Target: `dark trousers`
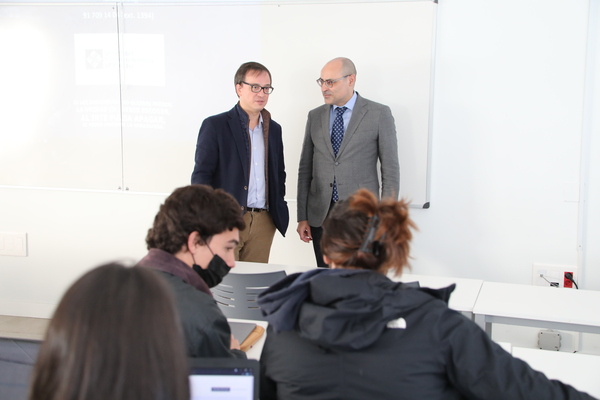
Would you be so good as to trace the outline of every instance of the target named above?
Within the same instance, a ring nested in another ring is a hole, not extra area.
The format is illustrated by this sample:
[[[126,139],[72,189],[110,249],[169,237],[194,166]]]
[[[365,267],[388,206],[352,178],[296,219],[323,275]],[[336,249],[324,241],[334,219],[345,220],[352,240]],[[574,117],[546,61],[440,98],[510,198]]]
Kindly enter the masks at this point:
[[[317,267],[322,268],[329,268],[329,265],[325,263],[321,249],[321,240],[323,232],[323,227],[316,227],[310,226],[311,230],[312,239],[314,252],[316,257]],[[332,201],[329,208],[328,213],[329,214],[336,203]]]
[[[323,227],[315,227],[311,226],[311,232],[314,252],[316,257],[317,267],[322,268],[329,268],[329,265],[324,262],[321,250],[321,240],[323,232]]]

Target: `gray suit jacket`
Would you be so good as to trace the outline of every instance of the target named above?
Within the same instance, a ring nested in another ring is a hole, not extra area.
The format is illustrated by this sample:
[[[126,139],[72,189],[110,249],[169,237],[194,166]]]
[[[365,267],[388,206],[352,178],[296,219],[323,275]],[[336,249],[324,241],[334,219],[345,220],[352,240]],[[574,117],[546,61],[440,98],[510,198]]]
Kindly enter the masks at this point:
[[[331,106],[326,104],[309,111],[304,141],[299,164],[297,210],[298,221],[308,220],[310,226],[321,227],[330,207],[334,177],[336,178],[340,201],[345,199],[360,188],[366,188],[378,196],[397,198],[399,193],[399,169],[397,140],[394,120],[389,107],[366,99],[358,95],[347,130],[344,135],[337,157],[334,157],[329,128]],[[381,164],[381,186],[378,178],[377,165],[378,159]]]

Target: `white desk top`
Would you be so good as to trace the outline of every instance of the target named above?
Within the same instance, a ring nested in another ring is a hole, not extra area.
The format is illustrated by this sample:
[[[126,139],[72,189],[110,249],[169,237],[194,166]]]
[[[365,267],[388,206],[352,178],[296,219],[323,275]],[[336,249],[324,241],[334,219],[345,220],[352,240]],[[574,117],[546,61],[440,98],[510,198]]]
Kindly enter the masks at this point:
[[[389,278],[395,281],[410,282],[418,281],[421,287],[427,287],[435,289],[446,287],[454,283],[456,284],[456,289],[452,294],[449,301],[449,307],[455,310],[463,312],[473,312],[474,306],[477,300],[483,281],[476,279],[456,278],[409,274],[403,274],[398,278],[388,274]]]
[[[300,266],[287,265],[271,264],[252,262],[236,261],[236,265],[231,272],[239,274],[258,273],[274,272],[284,270],[287,275],[300,272],[305,272],[315,268],[314,267]]]
[[[403,274],[398,278],[391,275],[387,276],[394,281],[413,282],[418,281],[421,287],[427,287],[436,289],[446,287],[456,282],[457,287],[451,296],[449,303],[449,307],[455,310],[463,312],[472,312],[476,300],[483,282],[482,280],[475,279],[455,278],[407,274]],[[299,272],[304,272],[315,268],[313,267],[282,265],[247,262],[238,261],[232,273],[258,273],[271,272],[285,270],[288,275]]]
[[[579,290],[492,282],[483,282],[473,313],[485,315],[521,319],[546,321],[573,324],[577,324],[600,327],[600,312],[596,309],[600,303],[600,291]]]
[[[404,282],[413,282],[418,281],[422,287],[439,288],[448,286],[455,282],[457,286],[450,299],[449,305],[452,309],[463,312],[472,312],[480,288],[483,282],[482,280],[438,277],[420,275],[404,274],[400,280]],[[303,272],[312,268],[289,266],[280,266],[269,264],[238,262],[239,270],[235,270],[235,273],[256,273],[278,271],[284,269],[288,275],[297,272]],[[266,331],[263,335],[251,349],[246,352],[248,358],[259,360],[266,337]],[[230,321],[256,323],[266,329],[269,324],[265,321],[259,321],[229,318]]]
[[[525,361],[534,369],[544,373],[550,379],[557,379],[591,395],[600,398],[600,381],[597,374],[600,370],[600,356],[576,353],[572,353],[526,348],[512,347],[512,355]]]

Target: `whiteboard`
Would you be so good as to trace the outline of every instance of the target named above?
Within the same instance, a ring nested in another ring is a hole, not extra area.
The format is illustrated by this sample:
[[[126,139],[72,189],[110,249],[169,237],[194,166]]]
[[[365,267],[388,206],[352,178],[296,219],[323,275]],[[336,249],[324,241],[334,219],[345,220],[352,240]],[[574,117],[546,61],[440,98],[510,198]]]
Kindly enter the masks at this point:
[[[357,67],[356,90],[364,97],[390,106],[396,122],[401,173],[401,194],[418,207],[428,206],[433,62],[436,5],[432,0],[372,3],[248,3],[194,4],[122,3],[100,4],[73,3],[50,5],[13,4],[0,6],[0,49],[8,62],[0,66],[2,90],[0,94],[0,185],[132,191],[167,193],[190,182],[198,130],[204,118],[230,109],[237,101],[232,78],[241,63],[252,60],[265,64],[272,72],[274,91],[266,107],[283,127],[288,200],[295,200],[299,157],[308,111],[323,103],[316,81],[323,65],[333,57],[344,56],[353,60]]]
[[[109,19],[88,19],[84,16],[90,12],[90,6],[84,5],[57,6],[53,5],[0,5],[0,12],[0,118],[0,184],[5,185],[78,188],[85,189],[116,189],[122,184],[120,121],[104,121],[99,118],[110,115],[118,116],[119,102],[119,74],[103,74],[103,82],[94,82],[92,78],[78,83],[78,58],[92,57],[93,49],[78,49],[75,34],[115,32],[116,22]],[[105,44],[107,63],[118,59],[118,42],[115,38]],[[97,6],[92,8],[95,12],[106,13],[111,11],[111,6]],[[83,75],[94,73],[92,61],[89,69],[79,70]]]

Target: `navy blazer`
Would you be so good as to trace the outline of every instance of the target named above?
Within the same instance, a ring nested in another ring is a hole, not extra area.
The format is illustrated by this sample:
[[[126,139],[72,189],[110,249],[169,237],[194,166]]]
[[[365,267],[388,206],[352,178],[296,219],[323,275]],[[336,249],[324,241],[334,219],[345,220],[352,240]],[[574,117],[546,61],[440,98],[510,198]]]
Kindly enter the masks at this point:
[[[250,165],[250,156],[248,132],[244,132],[243,121],[248,121],[247,115],[240,115],[241,109],[237,104],[230,111],[206,118],[203,122],[198,135],[195,159],[195,165],[191,180],[192,184],[205,184],[216,188],[220,188],[233,195],[241,206],[242,211],[245,212],[247,205]],[[286,176],[285,169],[281,126],[270,118],[268,130],[267,165],[268,175],[267,179],[269,212],[277,229],[285,236],[289,221],[289,212],[285,198],[285,182]]]

